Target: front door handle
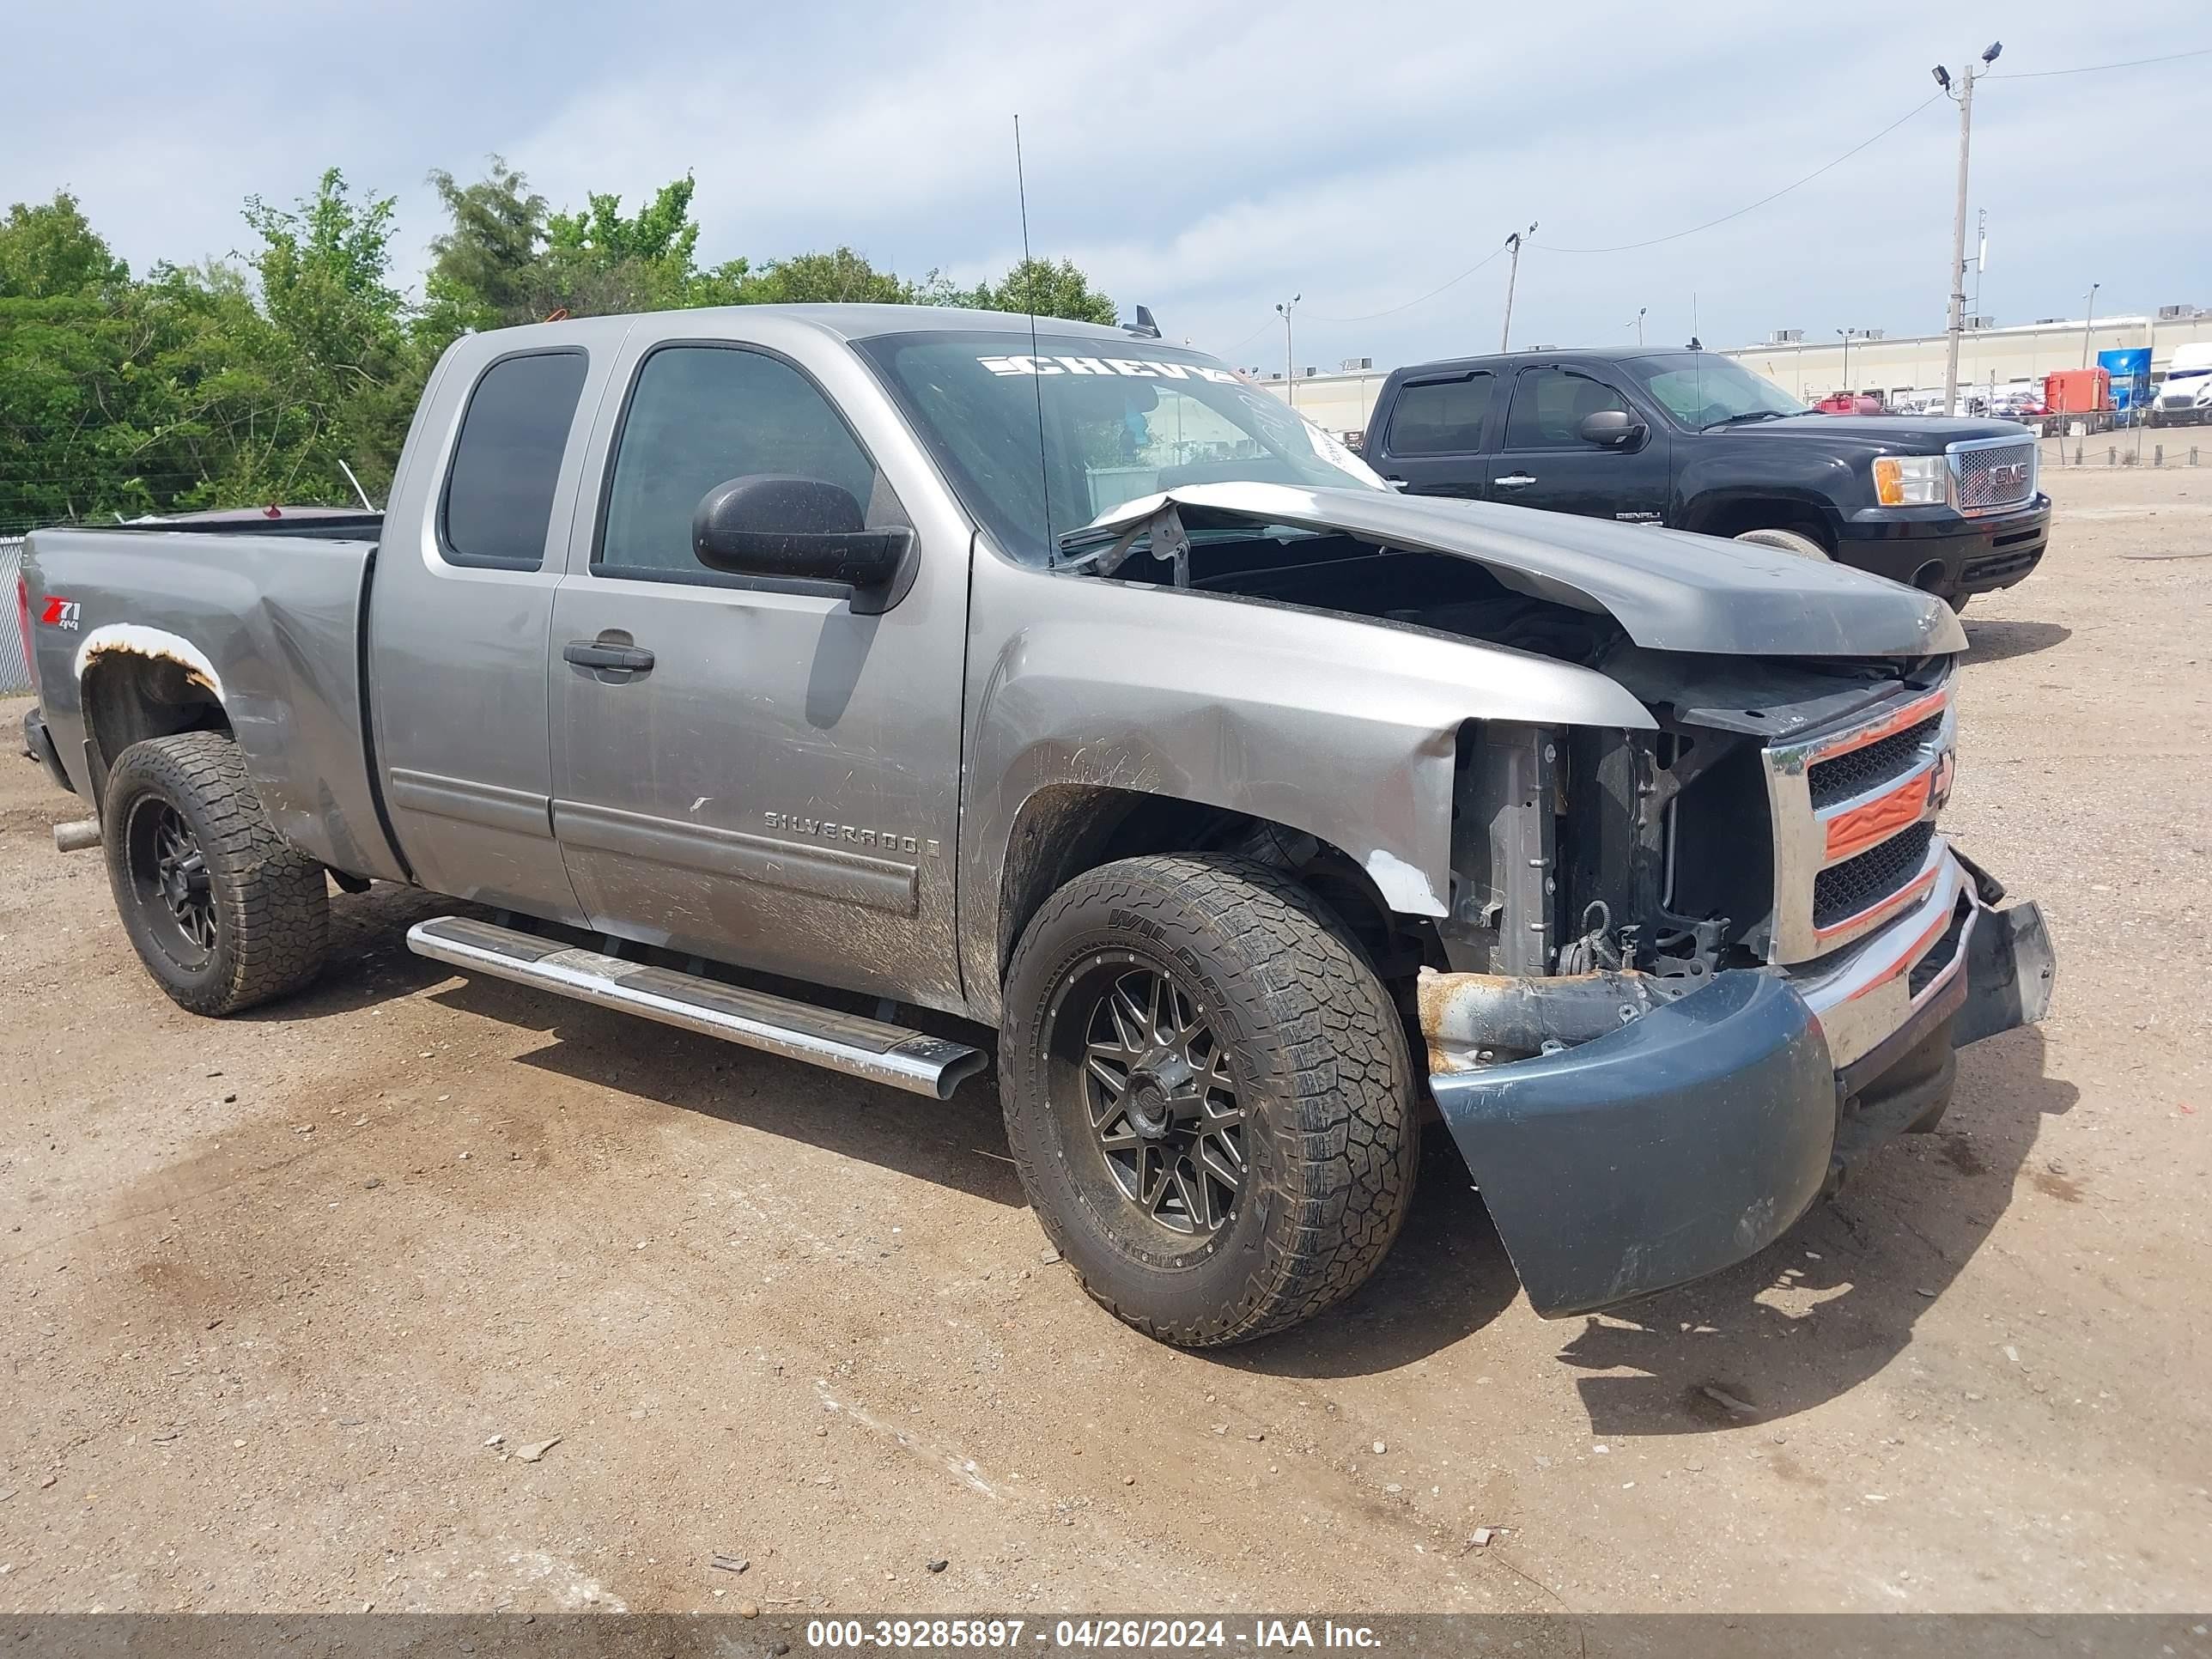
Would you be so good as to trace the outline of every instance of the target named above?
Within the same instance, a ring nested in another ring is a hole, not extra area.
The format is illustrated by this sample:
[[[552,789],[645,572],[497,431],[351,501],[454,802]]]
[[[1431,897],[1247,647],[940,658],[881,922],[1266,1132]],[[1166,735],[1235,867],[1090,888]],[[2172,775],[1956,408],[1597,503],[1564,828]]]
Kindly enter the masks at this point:
[[[1496,478],[1492,482],[1497,488],[1517,489],[1534,483],[1538,480],[1533,476],[1522,471]]]
[[[563,659],[571,664],[589,668],[644,673],[652,670],[655,660],[653,651],[637,647],[603,644],[594,641],[570,641],[563,648]]]

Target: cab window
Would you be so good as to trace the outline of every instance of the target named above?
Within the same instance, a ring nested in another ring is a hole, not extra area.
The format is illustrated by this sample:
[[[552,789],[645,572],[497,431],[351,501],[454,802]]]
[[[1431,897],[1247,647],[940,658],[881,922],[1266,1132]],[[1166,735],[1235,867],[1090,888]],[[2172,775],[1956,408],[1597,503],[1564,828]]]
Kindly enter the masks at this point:
[[[556,482],[588,368],[585,354],[577,349],[508,356],[490,364],[472,388],[441,501],[438,527],[441,554],[448,564],[532,572],[542,568]]]
[[[1524,368],[1516,378],[1505,439],[1508,450],[1590,447],[1580,435],[1580,425],[1590,414],[1609,410],[1627,411],[1627,404],[1617,391],[1589,376],[1559,368]]]
[[[834,483],[848,491],[866,511],[876,494],[877,468],[848,427],[814,383],[786,361],[760,350],[714,344],[664,346],[647,357],[638,374],[620,430],[593,568],[603,575],[708,583],[736,581],[700,564],[691,544],[691,519],[702,498],[715,485],[744,475],[782,474]]]
[[[1412,383],[1402,389],[1390,422],[1386,453],[1401,455],[1466,453],[1480,450],[1495,384],[1493,374],[1477,372],[1455,380]]]

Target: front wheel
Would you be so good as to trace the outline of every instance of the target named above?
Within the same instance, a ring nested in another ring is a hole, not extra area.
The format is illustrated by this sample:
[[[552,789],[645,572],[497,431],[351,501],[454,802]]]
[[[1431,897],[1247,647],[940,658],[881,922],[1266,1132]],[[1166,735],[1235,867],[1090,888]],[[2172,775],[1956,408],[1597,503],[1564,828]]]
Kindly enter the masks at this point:
[[[1395,1238],[1411,1198],[1419,1147],[1413,1071],[1400,1012],[1354,943],[1303,888],[1265,865],[1230,857],[1156,856],[1127,860],[1082,874],[1048,900],[1024,935],[1008,974],[1000,1077],[1008,1136],[1023,1181],[1046,1231],[1092,1297],[1124,1321],[1160,1340],[1192,1347],[1232,1343],[1291,1327],[1337,1302],[1367,1279]]]
[[[1770,547],[1798,556],[1827,562],[1831,556],[1820,543],[1800,532],[1779,528],[1758,528],[1738,533],[1733,539]]]
[[[112,887],[125,928],[148,972],[173,1000],[194,1013],[225,1015],[297,988],[313,978],[322,961],[327,933],[327,890],[323,866],[285,843],[270,824],[246,775],[243,755],[225,733],[198,732],[143,741],[123,751],[110,773],[103,799],[104,844]]]

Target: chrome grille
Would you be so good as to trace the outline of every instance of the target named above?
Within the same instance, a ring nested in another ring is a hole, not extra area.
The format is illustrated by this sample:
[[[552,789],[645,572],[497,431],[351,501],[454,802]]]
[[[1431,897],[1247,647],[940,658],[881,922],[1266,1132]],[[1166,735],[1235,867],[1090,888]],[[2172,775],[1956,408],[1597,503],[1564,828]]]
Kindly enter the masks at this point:
[[[1862,854],[1821,871],[1814,882],[1814,922],[1817,928],[1830,928],[1867,910],[1899,891],[1919,870],[1925,859],[1936,829],[1932,821],[1923,821]]]
[[[1813,805],[1818,809],[1860,794],[1905,773],[1920,756],[1923,745],[1933,741],[1942,729],[1942,717],[1940,713],[1903,732],[1813,764],[1808,769],[1808,781]]]
[[[2033,496],[2036,479],[2036,446],[2033,438],[1971,441],[1951,446],[1949,458],[1954,488],[1954,503],[1960,512],[1971,514],[1990,512],[2024,503]]]
[[[1956,727],[1950,685],[1905,687],[1846,726],[1769,743],[1763,751],[1774,839],[1774,905],[1756,943],[1771,961],[1790,965],[1820,959],[1881,927],[1927,892],[1942,845],[1935,821],[1948,793]]]

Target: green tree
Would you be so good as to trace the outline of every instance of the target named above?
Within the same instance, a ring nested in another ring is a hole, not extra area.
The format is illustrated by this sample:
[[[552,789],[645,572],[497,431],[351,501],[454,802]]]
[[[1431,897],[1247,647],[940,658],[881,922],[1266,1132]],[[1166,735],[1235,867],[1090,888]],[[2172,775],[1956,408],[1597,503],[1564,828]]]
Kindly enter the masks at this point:
[[[0,298],[50,299],[68,295],[85,296],[111,293],[129,281],[128,267],[93,230],[74,195],[58,190],[50,203],[35,205],[15,203],[0,228]]]
[[[694,261],[700,229],[689,216],[696,185],[689,174],[664,186],[634,215],[623,216],[618,194],[591,193],[584,210],[552,214],[547,221],[544,267],[556,306],[577,315],[679,307],[690,302],[697,274]]]
[[[313,194],[285,210],[249,197],[243,215],[262,244],[245,258],[258,282],[260,305],[275,337],[252,339],[252,362],[276,402],[276,427],[240,459],[258,454],[261,464],[228,471],[217,483],[222,495],[259,500],[271,486],[295,500],[345,501],[352,492],[337,463],[344,459],[373,489],[388,481],[430,361],[409,331],[410,307],[390,280],[395,204],[392,198],[354,198],[339,168],[323,173]]]
[[[547,310],[548,280],[543,259],[548,210],[544,198],[529,190],[526,177],[495,154],[483,179],[463,187],[442,168],[428,174],[449,218],[449,228],[429,243],[433,258],[425,283],[429,305],[424,325],[445,341],[464,331],[541,320]]]
[[[1031,258],[1018,262],[998,283],[982,283],[969,289],[939,282],[929,286],[924,296],[928,302],[1025,313],[1112,325],[1119,317],[1112,299],[1093,289],[1085,273],[1070,258],[1054,261]]]
[[[770,262],[743,287],[736,299],[739,303],[913,303],[917,296],[915,286],[888,271],[877,270],[866,257],[846,245],[829,252],[805,253]]]

